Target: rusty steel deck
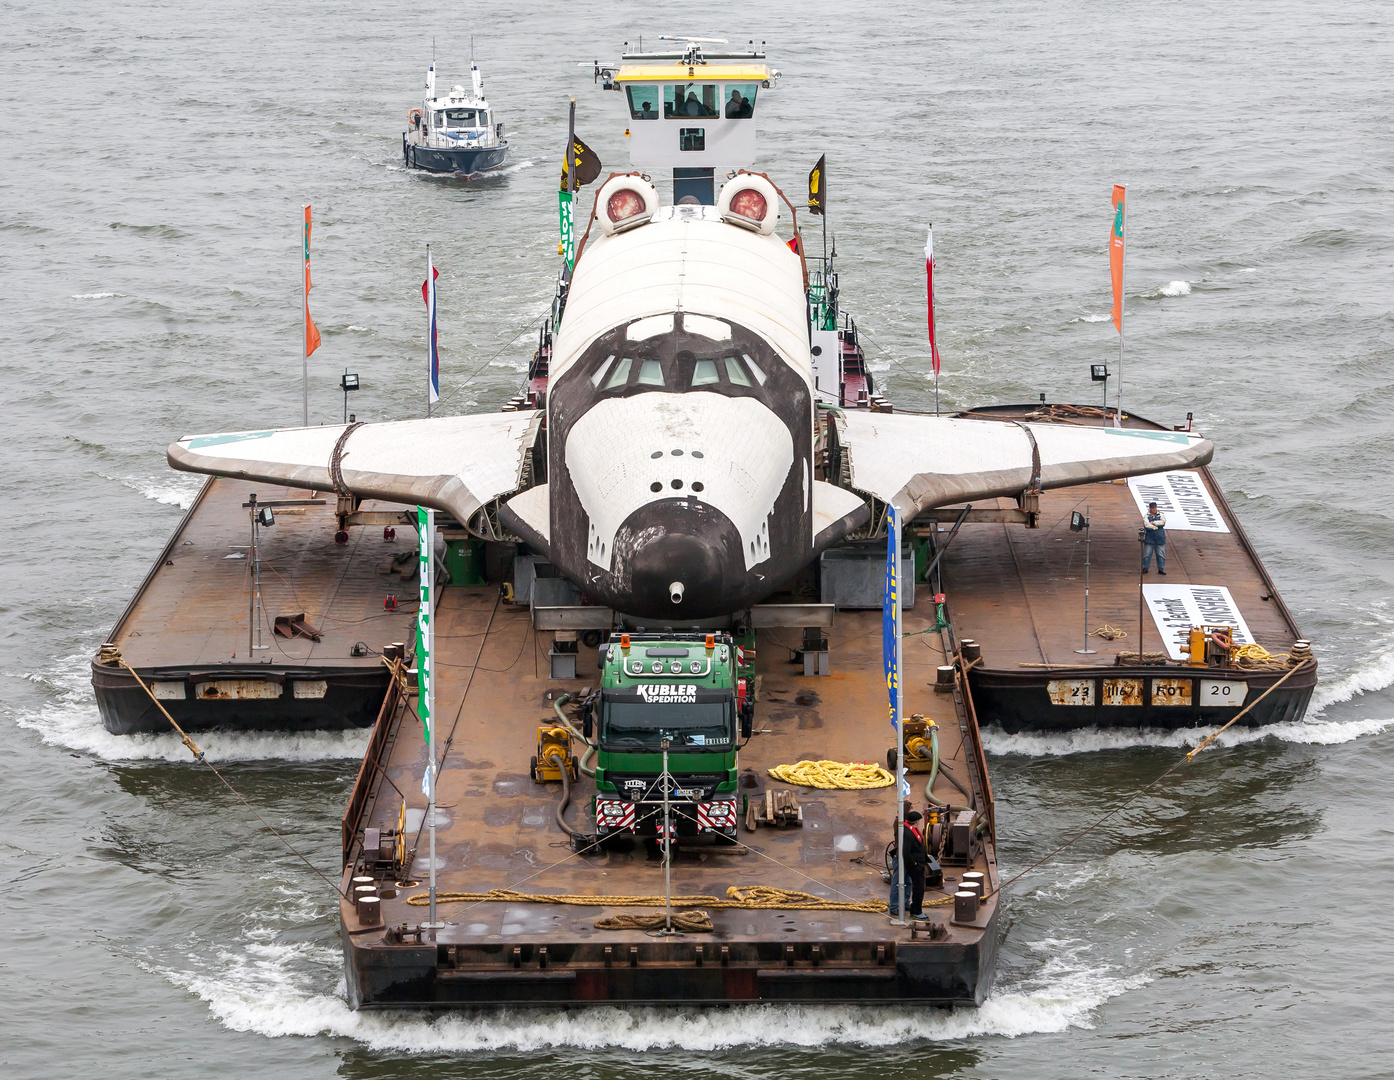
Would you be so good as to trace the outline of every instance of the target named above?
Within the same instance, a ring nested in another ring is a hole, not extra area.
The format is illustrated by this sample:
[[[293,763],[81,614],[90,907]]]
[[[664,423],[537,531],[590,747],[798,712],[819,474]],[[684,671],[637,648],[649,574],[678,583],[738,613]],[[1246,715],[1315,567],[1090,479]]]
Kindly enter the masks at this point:
[[[1142,516],[1126,480],[1092,484],[1042,493],[1038,528],[996,523],[966,523],[943,557],[945,583],[959,637],[976,639],[983,659],[972,671],[973,693],[983,724],[997,723],[1009,730],[1118,726],[1183,727],[1227,721],[1246,700],[1252,702],[1287,672],[1284,664],[1257,671],[1193,667],[1181,661],[1118,664],[1119,654],[1163,654],[1164,642],[1150,610],[1139,611],[1139,584],[1225,586],[1257,643],[1274,654],[1285,654],[1302,635],[1209,468],[1195,471],[1228,532],[1190,531],[1174,527],[1179,515],[1169,515],[1165,577],[1156,570],[1140,577]],[[1258,725],[1301,718],[1316,684],[1317,663],[1310,660],[1240,722]],[[1073,511],[1089,514],[1089,616],[1085,626],[1086,533],[1069,531]],[[1235,691],[1224,704],[1203,701],[1202,688],[1217,699],[1232,679]],[[1016,509],[1014,499],[975,503],[975,509]],[[1025,418],[1029,410],[990,409],[978,415]],[[1164,430],[1135,416],[1126,426],[1150,430]],[[1108,626],[1124,633],[1113,638],[1096,632]],[[1244,697],[1237,698],[1239,682],[1245,684]]]
[[[204,486],[108,638],[146,682],[159,682],[162,702],[188,728],[329,728],[372,724],[389,679],[379,657],[384,643],[407,640],[414,623],[416,585],[380,571],[402,554],[408,571],[415,571],[416,531],[407,525],[389,542],[381,526],[349,528],[347,544],[335,543],[338,522],[335,495],[213,477]],[[168,730],[168,724],[128,673],[99,657],[93,660],[94,687],[105,725],[115,733]],[[260,530],[261,573],[260,644],[249,633],[252,575],[250,514],[245,504],[254,491],[260,503],[305,502],[318,504],[274,508],[275,524]],[[283,636],[274,630],[276,617],[300,615],[319,637]],[[365,502],[362,510],[388,512],[404,508]],[[384,609],[388,594],[400,599],[397,611]]]
[[[426,893],[419,884],[382,901],[382,923],[362,923],[352,903],[341,905],[350,1000],[358,1007],[600,1002],[913,999],[973,1003],[987,992],[993,966],[997,904],[989,899],[974,926],[952,924],[952,905],[927,908],[933,922],[913,935],[880,912],[713,909],[716,932],[662,937],[636,930],[598,930],[595,920],[636,908],[486,901],[441,904],[442,929],[422,932],[428,909],[407,902]],[[499,605],[496,590],[449,588],[439,603],[437,629],[439,731],[449,740],[438,787],[437,855],[439,891],[473,893],[505,888],[533,894],[663,895],[662,861],[654,848],[623,840],[600,855],[573,854],[554,818],[561,785],[533,783],[528,773],[538,726],[555,722],[552,700],[597,681],[594,661],[583,663],[576,681],[548,679],[549,635],[533,631],[527,610]],[[803,759],[884,762],[893,738],[886,711],[879,612],[840,612],[830,632],[831,675],[805,678],[789,656],[798,632],[759,632],[756,664],[761,683],[752,740],[740,751],[740,791],[755,800],[769,787],[796,791],[805,811],[803,828],[739,828],[740,850],[683,846],[673,859],[672,893],[725,897],[728,887],[764,885],[838,899],[884,900],[888,891],[881,874],[896,807],[893,789],[825,791],[789,787],[767,777],[768,767]],[[385,711],[345,819],[345,888],[362,866],[364,829],[392,830],[406,803],[407,845],[416,851],[411,878],[425,882],[427,842],[421,784],[427,756],[421,730],[410,705]],[[940,633],[906,638],[906,711],[932,717],[940,724],[943,763],[973,792],[976,807],[991,819],[991,800],[978,743],[960,693],[934,693],[935,670],[945,660]],[[590,803],[594,783],[583,776],[567,816],[575,828],[593,831]],[[963,803],[966,798],[941,775],[933,794],[940,803]],[[926,630],[931,604],[906,614],[907,633]],[[996,876],[990,836],[972,868]],[[913,803],[922,806],[924,775],[911,774]],[[945,867],[947,887],[970,867]]]

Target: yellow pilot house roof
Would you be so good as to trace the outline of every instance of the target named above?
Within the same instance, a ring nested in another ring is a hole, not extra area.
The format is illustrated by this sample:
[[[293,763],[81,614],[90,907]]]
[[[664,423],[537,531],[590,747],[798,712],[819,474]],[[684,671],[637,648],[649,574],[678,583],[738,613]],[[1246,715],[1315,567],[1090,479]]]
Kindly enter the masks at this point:
[[[691,66],[679,63],[668,64],[638,65],[620,67],[615,76],[615,82],[628,83],[688,82],[694,81],[715,82],[774,82],[771,70],[767,65],[743,64],[700,64]]]

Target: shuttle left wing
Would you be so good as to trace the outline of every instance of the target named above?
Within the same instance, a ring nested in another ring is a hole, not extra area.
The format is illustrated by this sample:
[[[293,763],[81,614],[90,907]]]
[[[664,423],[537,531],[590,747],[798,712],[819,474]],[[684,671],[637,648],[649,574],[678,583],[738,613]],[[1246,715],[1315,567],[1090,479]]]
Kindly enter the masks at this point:
[[[373,424],[356,424],[187,436],[167,447],[168,463],[176,469],[434,507],[450,513],[463,524],[487,501],[520,487],[524,454],[535,440],[542,416],[535,411],[443,417]]]

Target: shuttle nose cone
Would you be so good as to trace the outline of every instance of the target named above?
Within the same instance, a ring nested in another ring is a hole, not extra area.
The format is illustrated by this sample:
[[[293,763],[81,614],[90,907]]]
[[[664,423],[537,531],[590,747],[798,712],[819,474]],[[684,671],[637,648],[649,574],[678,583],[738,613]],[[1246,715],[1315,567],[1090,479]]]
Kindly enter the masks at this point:
[[[635,615],[654,618],[695,619],[730,611],[728,595],[738,592],[745,573],[739,535],[729,518],[710,507],[677,499],[648,504],[635,512],[621,528],[615,540],[617,554],[625,554]]]

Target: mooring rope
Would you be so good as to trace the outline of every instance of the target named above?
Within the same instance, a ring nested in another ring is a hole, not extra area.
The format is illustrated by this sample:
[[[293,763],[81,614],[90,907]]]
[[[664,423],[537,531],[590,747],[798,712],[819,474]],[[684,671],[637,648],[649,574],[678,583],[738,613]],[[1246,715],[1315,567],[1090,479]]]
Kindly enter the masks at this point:
[[[1199,752],[1213,743],[1219,736],[1260,703],[1305,664],[1299,664],[1289,670],[1253,702],[1246,706],[1223,726],[1206,738],[1152,781],[1132,794],[1123,802],[1087,826],[1041,858],[984,895],[991,896],[1001,892],[1028,874],[1049,862],[1057,855],[1119,813],[1183,765],[1191,763]]]
[[[173,718],[150,688],[120,655],[119,651],[114,648],[107,650],[104,646],[102,659],[107,662],[114,660],[127,670],[155,704],[180,737],[184,746],[189,749],[194,758],[206,765],[227,789],[297,858],[301,861],[341,897],[347,898],[346,894],[305,856],[301,853],[259,813],[251,803],[235,789]]]

